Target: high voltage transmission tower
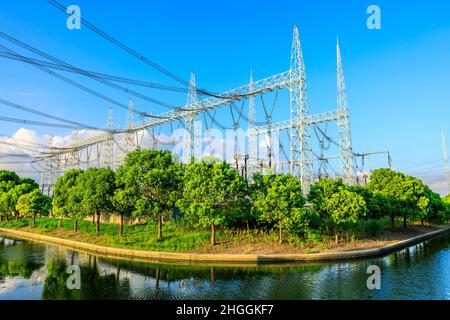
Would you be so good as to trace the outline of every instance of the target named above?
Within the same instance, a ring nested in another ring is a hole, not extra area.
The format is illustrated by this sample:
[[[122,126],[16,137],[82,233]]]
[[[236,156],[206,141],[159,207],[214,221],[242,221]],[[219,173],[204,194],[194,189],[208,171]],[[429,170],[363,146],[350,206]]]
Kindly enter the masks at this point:
[[[112,167],[114,164],[114,151],[113,146],[114,136],[112,132],[114,128],[114,117],[112,108],[110,108],[108,114],[108,119],[107,126],[110,131],[106,133],[107,138],[103,143],[101,151],[101,158],[100,156],[102,166],[108,166]]]
[[[186,104],[186,116],[184,117],[186,133],[184,139],[184,147],[183,154],[184,160],[187,164],[191,159],[191,158],[199,155],[200,150],[200,138],[198,135],[199,125],[199,121],[198,112],[194,112],[197,108],[197,100],[196,83],[195,74],[193,71],[190,78],[188,94]]]
[[[124,135],[124,155],[122,155],[122,159],[125,155],[125,154],[136,149],[137,145],[137,134],[136,132],[132,130],[134,126],[135,121],[134,110],[134,102],[132,98],[131,98],[129,102],[129,108],[127,114],[126,124],[126,128],[127,132]]]
[[[355,166],[353,154],[350,125],[350,121],[347,98],[342,59],[340,49],[339,42],[337,39],[336,49],[337,47],[337,78],[338,98],[337,102],[338,112],[338,124],[340,153],[341,157],[340,159],[344,180],[351,184],[355,182],[354,166]]]
[[[251,179],[256,169],[258,161],[258,154],[257,141],[256,137],[253,133],[256,121],[256,111],[255,107],[254,96],[250,95],[248,105],[249,103],[248,129],[249,133],[248,142],[248,163],[247,176]],[[253,73],[251,70],[250,77],[249,86],[249,90],[250,94],[253,92]]]
[[[315,161],[319,161],[320,175],[328,175],[325,165],[329,163],[323,151],[329,148],[324,145],[326,139],[338,146],[342,178],[351,185],[357,182],[355,156],[359,155],[353,152],[350,125],[350,120],[342,60],[339,43],[336,44],[337,64],[337,105],[328,111],[311,115],[308,106],[306,73],[298,29],[295,25],[293,33],[289,70],[254,82],[252,71],[249,83],[237,88],[218,94],[211,94],[199,101],[197,94],[195,73],[191,73],[186,105],[138,121],[134,120],[133,99],[129,105],[125,130],[114,130],[113,115],[111,108],[108,117],[108,132],[81,141],[77,141],[64,148],[56,150],[48,149],[40,153],[36,160],[43,164],[42,177],[47,177],[51,168],[47,165],[50,160],[58,162],[64,154],[77,154],[79,163],[85,163],[87,167],[96,165],[92,160],[91,152],[95,149],[97,153],[97,166],[113,166],[119,164],[116,153],[121,150],[125,153],[142,147],[142,139],[138,139],[140,133],[148,133],[152,140],[149,147],[154,148],[158,145],[175,145],[173,130],[178,122],[178,129],[183,122],[185,127],[182,150],[184,163],[188,163],[192,157],[201,159],[203,144],[200,137],[201,114],[205,120],[205,124],[208,130],[207,115],[211,120],[210,128],[214,124],[222,129],[228,129],[215,120],[216,109],[229,106],[233,122],[234,138],[241,119],[246,120],[248,129],[247,148],[238,150],[246,154],[235,154],[236,166],[239,170],[239,159],[244,167],[241,171],[245,176],[251,178],[254,172],[260,170],[261,165],[271,168],[277,172],[284,172],[285,163],[290,172],[301,180],[303,192],[307,193],[315,178],[313,165]],[[264,103],[263,96],[273,92],[275,96],[274,105],[279,91],[287,89],[289,93],[290,115],[288,120],[272,122],[272,111],[268,112]],[[319,124],[336,123],[338,130],[338,143],[320,129]],[[260,96],[266,119],[265,123],[258,123],[255,98]],[[288,133],[290,154],[287,155],[281,143],[275,140],[283,130]],[[160,134],[156,135],[164,124],[170,125],[171,134],[169,142],[159,138]],[[266,142],[268,154],[261,154],[258,150],[258,137],[269,137],[269,143]],[[272,154],[279,149],[283,150],[287,162],[273,163]],[[320,149],[320,155],[316,155],[313,149],[311,131],[317,127],[316,133]],[[248,102],[248,117],[243,114],[244,102]],[[235,106],[236,101],[242,103],[242,108]],[[210,111],[215,111],[212,117]],[[319,133],[324,137],[319,138]]]

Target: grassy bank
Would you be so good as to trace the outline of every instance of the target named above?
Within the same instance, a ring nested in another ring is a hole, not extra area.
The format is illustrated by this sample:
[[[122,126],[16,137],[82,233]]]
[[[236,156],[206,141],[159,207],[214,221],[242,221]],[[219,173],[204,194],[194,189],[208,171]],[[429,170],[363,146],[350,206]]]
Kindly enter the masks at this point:
[[[376,234],[368,234],[363,238],[350,237],[336,245],[332,237],[322,237],[313,241],[301,239],[297,237],[286,237],[286,243],[280,245],[277,241],[277,234],[273,232],[264,232],[256,230],[245,231],[219,230],[217,234],[218,244],[212,248],[210,244],[210,230],[195,230],[168,223],[164,225],[164,236],[162,240],[157,240],[157,228],[156,224],[124,225],[124,236],[119,237],[119,225],[103,223],[101,229],[101,235],[97,236],[95,226],[89,221],[79,221],[79,232],[73,232],[73,222],[67,219],[41,218],[36,220],[36,227],[32,227],[32,220],[23,218],[19,220],[12,219],[9,223],[4,222],[0,223],[0,227],[14,229],[95,244],[115,247],[170,252],[215,253],[300,253],[337,252],[380,247],[432,231],[439,227],[412,225],[405,229],[401,227],[393,228],[386,228],[387,223],[380,222],[381,228]]]

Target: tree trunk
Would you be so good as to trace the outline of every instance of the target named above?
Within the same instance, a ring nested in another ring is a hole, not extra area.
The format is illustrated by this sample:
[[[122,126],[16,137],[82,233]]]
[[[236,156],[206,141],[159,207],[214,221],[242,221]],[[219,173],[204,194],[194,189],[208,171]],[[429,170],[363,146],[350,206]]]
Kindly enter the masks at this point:
[[[160,269],[158,268],[156,268],[155,273],[155,289],[158,290],[159,290],[160,276]]]
[[[394,228],[395,226],[395,217],[393,213],[391,216],[391,227]]]
[[[77,232],[78,230],[78,220],[75,220],[74,225],[74,231]]]
[[[162,238],[162,217],[163,216],[159,215],[157,220],[158,234],[158,240],[161,240]]]
[[[338,244],[339,242],[339,229],[337,225],[335,228],[335,243]]]
[[[279,243],[282,244],[283,242],[283,235],[282,224],[280,221],[279,228]]]
[[[100,213],[97,213],[97,217],[96,230],[97,235],[99,235],[100,231],[100,217],[101,217]]]
[[[19,213],[17,212],[14,213],[16,217],[16,220],[19,220],[20,216],[19,218]]]
[[[211,245],[214,246],[215,246],[216,242],[215,235],[215,225],[213,224],[211,224]]]
[[[120,230],[119,232],[120,236],[123,236],[123,232],[124,220],[124,216],[125,215],[121,214],[120,221]]]
[[[92,217],[92,224],[95,225],[95,214],[93,214]]]
[[[34,214],[33,217],[33,229],[36,225],[36,214]]]
[[[3,217],[3,216],[0,212],[0,223],[2,223],[3,219],[2,221]]]
[[[403,227],[406,228],[407,224],[407,215],[408,214],[404,213],[403,218]]]
[[[9,223],[9,217],[8,213],[5,214],[6,222]]]

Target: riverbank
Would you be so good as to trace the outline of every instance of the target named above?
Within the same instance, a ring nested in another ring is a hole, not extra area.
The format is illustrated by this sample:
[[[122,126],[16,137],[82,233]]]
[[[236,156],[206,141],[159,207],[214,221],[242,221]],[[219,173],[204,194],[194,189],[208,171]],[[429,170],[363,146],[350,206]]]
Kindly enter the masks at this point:
[[[229,263],[278,263],[282,262],[323,261],[346,260],[382,256],[403,249],[410,246],[439,236],[450,232],[450,227],[448,226],[428,228],[428,232],[423,228],[414,230],[410,228],[410,232],[421,233],[420,235],[416,235],[402,240],[372,241],[373,248],[367,243],[363,244],[367,247],[362,249],[355,244],[333,248],[325,248],[322,252],[306,253],[205,253],[185,253],[153,251],[132,249],[113,247],[90,243],[49,235],[34,232],[30,232],[30,228],[23,230],[4,228],[0,228],[0,232],[15,237],[36,241],[51,243],[65,246],[74,249],[96,254],[100,254],[105,256],[143,259],[168,261],[183,261],[212,262],[210,261]],[[404,238],[409,232],[402,232]]]

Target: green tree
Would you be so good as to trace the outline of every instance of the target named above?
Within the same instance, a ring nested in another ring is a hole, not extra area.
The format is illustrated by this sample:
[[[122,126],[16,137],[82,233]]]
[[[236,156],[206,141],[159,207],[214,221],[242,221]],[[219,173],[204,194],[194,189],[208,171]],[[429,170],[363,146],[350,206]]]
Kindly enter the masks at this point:
[[[121,236],[123,235],[124,221],[124,216],[130,217],[135,209],[135,204],[134,200],[135,200],[134,194],[130,194],[127,190],[118,188],[116,190],[112,199],[113,206],[116,212],[120,213],[120,222],[119,235]]]
[[[422,182],[418,179],[410,176],[406,176],[402,173],[394,171],[390,169],[378,169],[372,172],[368,188],[376,194],[382,195],[389,204],[388,208],[390,209],[389,215],[391,219],[391,226],[394,227],[395,217],[399,216],[403,217],[403,226],[406,227],[407,218],[415,215],[420,208],[418,205],[421,197],[424,196],[425,188]]]
[[[373,192],[372,190],[364,186],[354,185],[347,188],[351,191],[361,195],[366,203],[367,207],[367,213],[366,217],[377,220],[385,216],[387,212],[391,212],[390,203],[382,194]]]
[[[26,217],[32,217],[33,221],[33,228],[36,224],[36,217],[38,214],[42,216],[49,214],[51,208],[52,202],[51,198],[45,195],[43,195],[39,189],[35,189],[29,193],[20,196],[18,200],[16,205],[18,212],[22,215]]]
[[[216,240],[215,227],[223,225],[227,218],[227,214],[240,210],[242,202],[247,200],[247,182],[239,175],[238,171],[225,162],[221,162],[207,163],[203,161],[199,163],[192,163],[188,166],[184,176],[184,190],[182,199],[178,200],[178,205],[187,218],[198,226],[206,227],[211,226],[211,245],[215,246]]]
[[[9,205],[8,192],[0,192],[0,222],[2,222],[3,216],[4,213],[7,222],[9,222],[9,215],[8,217],[9,211]]]
[[[94,213],[96,216],[96,230],[97,236],[100,232],[100,219],[102,214],[105,216],[109,214],[113,208],[112,207],[112,199],[115,189],[115,176],[114,171],[108,167],[106,168],[89,168],[80,176],[80,186],[82,189],[81,193],[82,197],[82,210],[85,212]]]
[[[33,190],[38,188],[38,184],[33,180],[29,178],[21,178],[14,172],[10,171],[0,170],[0,223],[2,220],[2,212],[5,216],[7,221],[9,220],[9,214],[15,214],[18,219],[18,213],[16,209],[17,200],[21,195],[29,192]]]
[[[354,192],[344,189],[346,188],[341,187],[336,193],[332,194],[330,198],[325,199],[324,202],[323,208],[331,218],[335,225],[335,242],[338,243],[339,241],[339,226],[342,224],[354,222],[358,221],[359,218],[365,216],[367,210],[365,201],[364,201],[363,197]]]
[[[266,192],[262,192],[260,196],[255,202],[255,206],[261,213],[261,220],[266,222],[273,223],[278,226],[279,232],[279,242],[283,243],[283,226],[287,225],[291,219],[303,220],[302,216],[305,212],[300,210],[304,207],[306,201],[302,194],[301,184],[299,179],[289,174],[283,174],[277,176],[270,180],[266,180]]]
[[[424,194],[419,202],[419,214],[418,218],[422,223],[426,221],[430,223],[444,223],[448,219],[450,212],[450,206],[442,199],[440,195],[434,192],[427,186],[425,186]],[[426,201],[422,199],[423,198],[427,199]]]
[[[3,170],[0,170],[0,193],[5,192],[7,192],[11,189],[17,184],[19,184],[20,178],[15,172]]]
[[[327,211],[324,207],[325,203],[325,200],[329,198],[334,194],[338,192],[340,188],[344,187],[343,179],[339,178],[335,179],[327,178],[322,178],[315,183],[311,185],[310,190],[308,196],[308,201],[313,204],[313,208],[319,213],[322,219],[327,218]]]
[[[9,212],[15,215],[18,220],[20,216],[19,210],[18,212],[17,207],[17,206],[19,198],[23,195],[29,193],[34,190],[36,190],[37,185],[35,184],[23,183],[24,184],[19,184],[15,186],[10,190],[8,192],[6,198],[6,203],[7,207],[9,210]]]
[[[131,203],[135,202],[135,209],[132,214],[139,216],[149,218],[156,220],[158,228],[158,240],[162,239],[162,227],[164,219],[168,219],[176,207],[176,202],[180,197],[182,189],[182,169],[180,164],[174,162],[174,157],[169,151],[163,150],[137,150],[128,154],[123,165],[117,170],[117,184],[120,191],[116,195],[116,202],[120,207],[120,209],[127,211]]]
[[[57,179],[53,191],[53,207],[55,213],[64,217],[67,217],[72,219],[74,223],[74,231],[78,232],[78,221],[82,219],[86,216],[82,206],[83,196],[84,191],[82,184],[82,177],[83,171],[79,169],[71,169],[63,173],[65,174]]]
[[[450,192],[448,195],[443,197],[443,201],[449,204],[450,204]]]

